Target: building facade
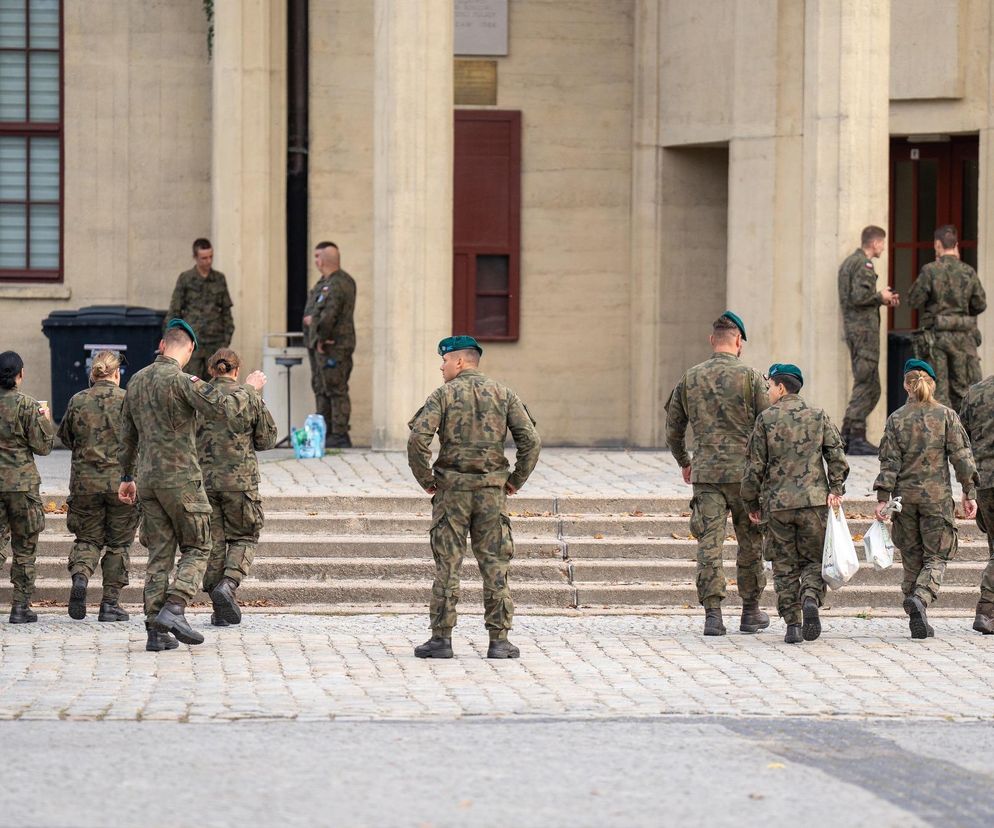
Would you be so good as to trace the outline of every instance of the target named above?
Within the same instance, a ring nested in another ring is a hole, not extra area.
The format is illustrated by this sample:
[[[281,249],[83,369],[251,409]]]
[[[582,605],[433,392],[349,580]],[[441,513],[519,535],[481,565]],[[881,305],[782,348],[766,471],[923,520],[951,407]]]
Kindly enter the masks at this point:
[[[352,383],[354,443],[394,448],[405,440],[407,420],[440,379],[434,345],[451,332],[478,332],[486,348],[485,367],[526,398],[548,444],[661,446],[666,397],[684,369],[706,356],[709,322],[728,306],[744,317],[750,330],[746,359],[762,370],[773,361],[793,361],[805,369],[807,396],[840,420],[851,380],[836,293],[836,271],[867,223],[886,226],[892,246],[877,270],[904,294],[931,251],[931,231],[938,222],[960,224],[965,255],[986,279],[991,254],[991,131],[992,3],[979,0],[470,0],[214,0],[212,22],[198,0],[2,0],[0,59],[25,66],[23,84],[9,69],[0,100],[0,259],[0,306],[7,342],[26,358],[29,392],[48,397],[48,345],[39,325],[51,309],[123,303],[164,308],[195,236],[209,235],[235,301],[235,343],[249,365],[259,364],[264,334],[288,329],[309,281],[309,247],[326,237],[340,244],[344,267],[358,280],[357,349]],[[456,55],[457,17],[474,11],[507,20],[507,53]],[[882,337],[914,327],[914,316],[904,307],[884,319]],[[34,17],[23,42],[9,35],[20,6]],[[886,392],[871,421],[871,436],[879,436],[888,401]],[[484,103],[460,103],[482,92],[465,73],[482,70]],[[986,366],[994,327],[981,316]],[[306,154],[306,187],[291,175]]]

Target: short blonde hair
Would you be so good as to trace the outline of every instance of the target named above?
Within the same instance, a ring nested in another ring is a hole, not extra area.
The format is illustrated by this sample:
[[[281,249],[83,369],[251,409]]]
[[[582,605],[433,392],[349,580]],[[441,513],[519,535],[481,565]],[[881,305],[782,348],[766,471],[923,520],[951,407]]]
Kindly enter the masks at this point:
[[[95,353],[91,362],[90,379],[95,382],[101,380],[107,379],[112,376],[119,368],[121,364],[121,360],[119,354],[113,351],[103,350]]]

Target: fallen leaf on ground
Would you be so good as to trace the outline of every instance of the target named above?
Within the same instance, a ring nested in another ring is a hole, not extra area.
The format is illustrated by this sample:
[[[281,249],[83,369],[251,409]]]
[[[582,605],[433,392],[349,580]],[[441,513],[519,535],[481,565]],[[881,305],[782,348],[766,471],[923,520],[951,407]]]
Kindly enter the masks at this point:
[[[604,535],[601,533],[597,533],[593,535],[594,540],[595,539],[603,539]]]
[[[772,762],[767,765],[768,769],[785,769],[785,764],[780,762]]]

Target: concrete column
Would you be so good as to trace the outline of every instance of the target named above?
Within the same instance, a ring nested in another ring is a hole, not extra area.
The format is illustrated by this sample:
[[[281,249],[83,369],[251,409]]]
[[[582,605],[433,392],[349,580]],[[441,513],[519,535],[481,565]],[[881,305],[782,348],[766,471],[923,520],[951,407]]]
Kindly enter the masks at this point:
[[[452,274],[453,80],[453,9],[451,0],[424,0],[420,2],[374,1],[374,174],[373,339],[373,448],[396,449],[407,443],[407,422],[433,388],[441,384],[436,348],[438,340],[451,332]]]
[[[286,17],[285,0],[230,0],[215,4],[215,29],[213,63],[212,241],[215,252],[215,267],[225,273],[234,304],[235,332],[233,346],[241,355],[247,371],[261,366],[262,339],[265,333],[284,330],[286,309],[285,206],[286,111],[285,99]]]
[[[806,397],[824,408],[840,426],[852,382],[837,295],[837,269],[842,259],[858,245],[861,227],[870,224],[888,225],[889,114],[888,109],[890,0],[805,0],[803,181],[803,243],[802,298],[798,305],[778,309],[778,319],[796,310],[801,316],[801,359],[807,378]],[[884,394],[869,423],[872,437],[880,437],[885,401]],[[881,353],[881,383],[886,376],[886,348]],[[878,261],[878,273],[888,272],[885,260]]]

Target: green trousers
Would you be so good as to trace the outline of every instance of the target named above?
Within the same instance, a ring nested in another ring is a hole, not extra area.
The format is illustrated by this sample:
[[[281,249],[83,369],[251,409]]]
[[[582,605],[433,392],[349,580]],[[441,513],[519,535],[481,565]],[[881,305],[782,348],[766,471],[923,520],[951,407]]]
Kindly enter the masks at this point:
[[[978,512],[976,520],[979,527],[987,536],[989,559],[980,583],[980,603],[991,604],[994,612],[994,536],[994,489],[979,489],[977,495]]]
[[[73,494],[68,500],[67,529],[76,537],[67,563],[70,575],[83,574],[89,579],[99,565],[101,569],[104,600],[116,600],[121,589],[129,583],[130,548],[133,543],[140,513],[136,507],[120,502],[116,491],[96,494]]]
[[[824,598],[826,587],[821,575],[822,561],[827,520],[827,506],[770,511],[767,527],[767,544],[771,555],[778,610],[779,614],[787,624],[802,624],[802,601],[808,597],[814,597],[820,606]]]
[[[936,503],[903,503],[903,510],[893,516],[893,528],[892,537],[894,544],[900,551],[904,575],[902,582],[902,591],[905,596],[917,595],[927,607],[938,597],[947,563],[954,555],[958,545],[958,533],[956,528],[952,500]]]
[[[4,546],[2,539],[9,533],[11,548],[11,570],[10,579],[13,587],[12,602],[25,603],[30,601],[34,591],[36,576],[36,550],[38,538],[45,525],[45,517],[41,499],[36,488],[27,492],[0,492],[0,555]]]
[[[204,591],[210,593],[225,576],[240,584],[251,568],[264,519],[261,498],[257,491],[210,491],[207,496],[212,508],[211,524],[211,549],[205,572],[203,584]]]

